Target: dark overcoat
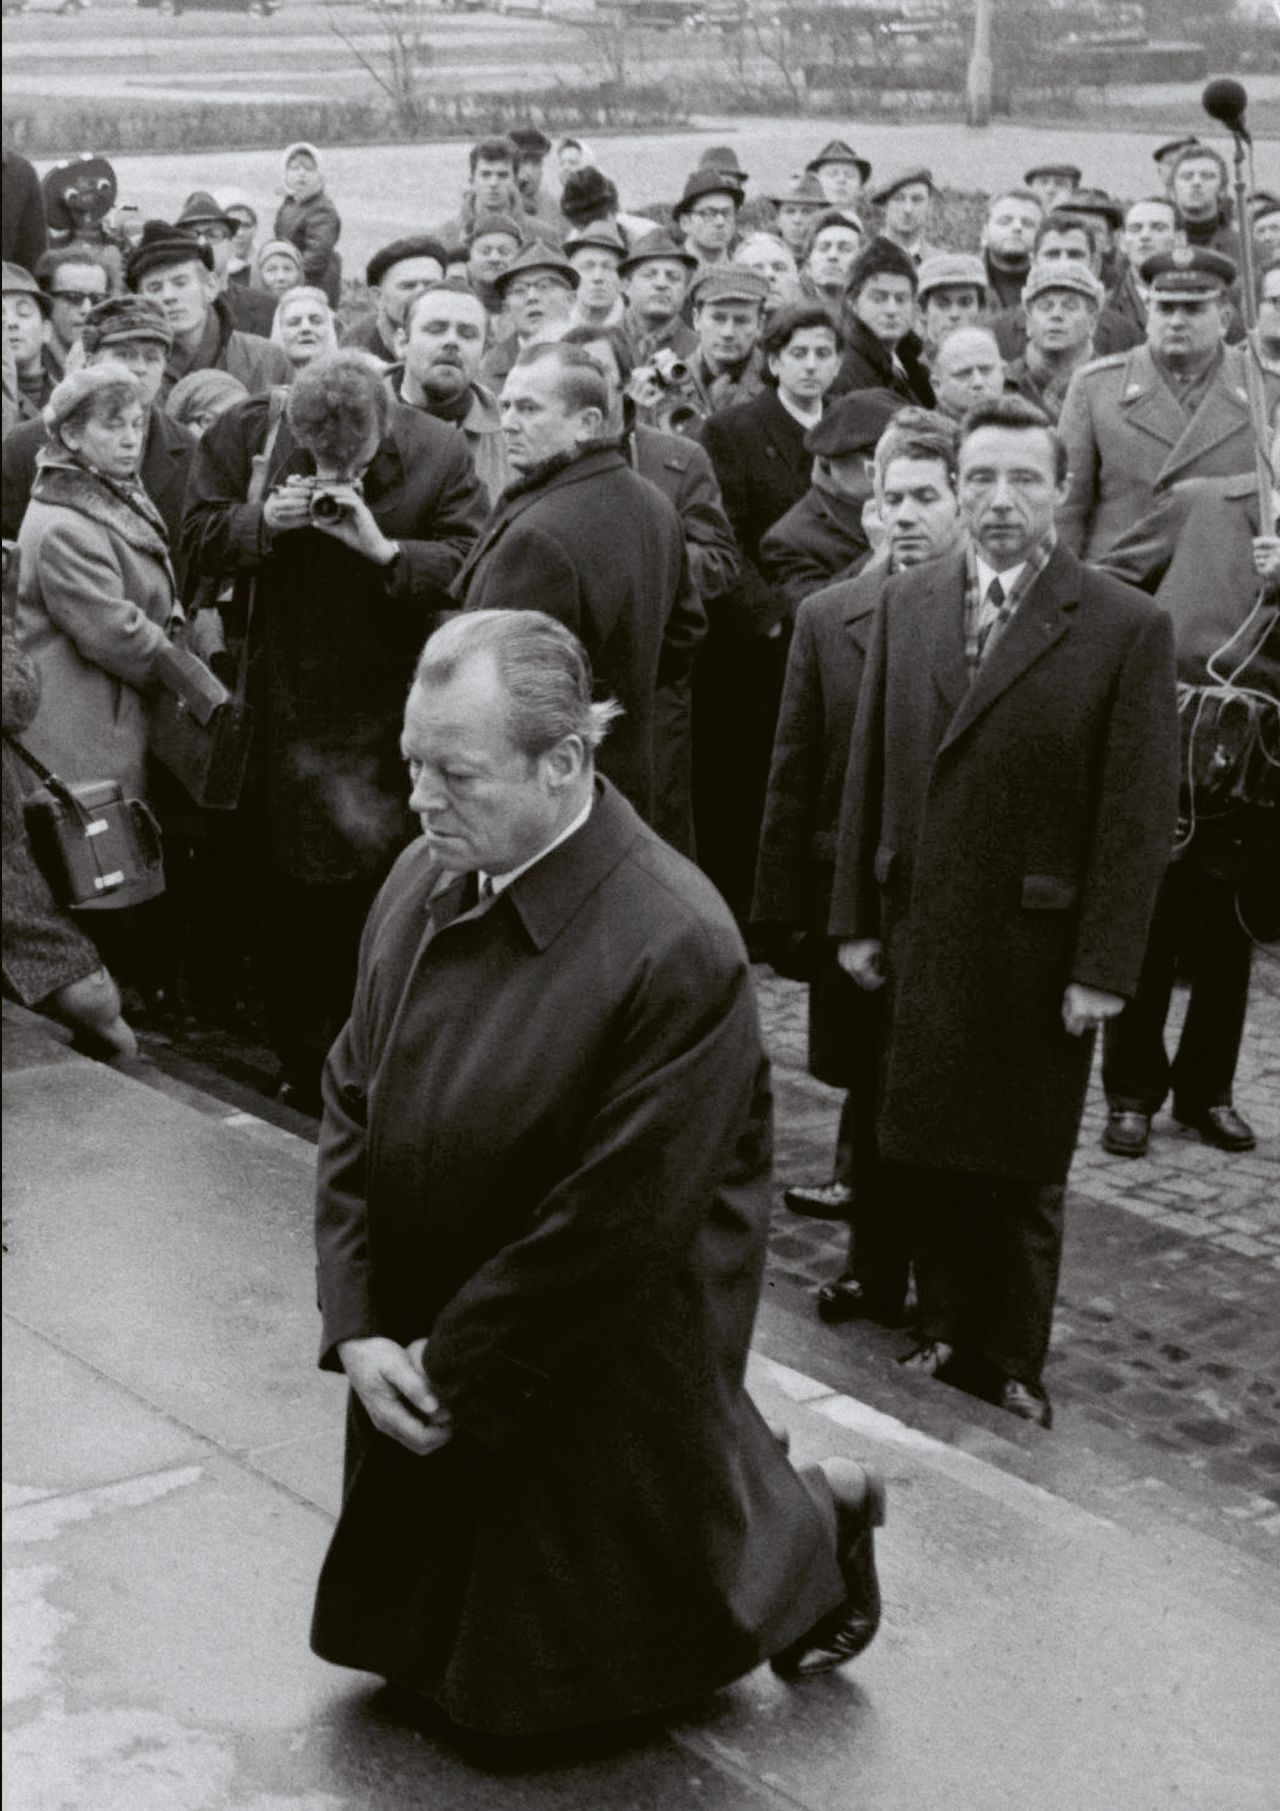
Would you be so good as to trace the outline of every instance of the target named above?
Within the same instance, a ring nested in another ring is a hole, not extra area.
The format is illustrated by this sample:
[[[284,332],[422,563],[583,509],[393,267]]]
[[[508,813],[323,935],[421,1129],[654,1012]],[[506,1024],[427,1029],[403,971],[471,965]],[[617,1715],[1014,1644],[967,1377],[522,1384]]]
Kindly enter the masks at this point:
[[[1083,565],[1060,544],[971,684],[963,643],[964,554],[958,554],[890,580],[873,629],[854,730],[841,822],[830,928],[836,937],[881,940],[888,983],[888,1053],[879,1128],[881,1154],[895,1162],[1045,1183],[1064,1182],[1076,1139],[1090,1064],[1091,1039],[1067,1035],[1061,1017],[1064,990],[1073,980],[1129,999],[1135,991],[1158,885],[1168,862],[1176,818],[1178,745],[1172,636],[1168,617],[1138,592]]]
[[[924,360],[923,343],[914,331],[908,332],[895,349],[896,359],[863,322],[845,312],[842,324],[845,346],[837,376],[830,393],[831,397],[870,388],[888,389],[900,395],[905,403],[932,408],[936,399]]]
[[[590,657],[598,696],[615,698],[625,709],[601,750],[600,767],[648,819],[653,809],[655,700],[657,688],[687,675],[705,628],[705,613],[690,578],[682,522],[668,499],[634,471],[616,444],[594,444],[565,459],[552,460],[507,489],[458,576],[452,592],[464,609],[538,609],[556,618],[580,637]]]
[[[747,1397],[742,1382],[763,1267],[770,1192],[770,1090],[745,952],[722,903],[698,871],[654,836],[608,782],[599,782],[588,824],[489,903],[458,914],[462,881],[427,903],[437,878],[425,842],[405,851],[367,924],[352,1018],[328,1060],[319,1165],[318,1244],[323,1363],[336,1369],[335,1346],[348,1337],[428,1338],[427,1371],[457,1430],[448,1447],[421,1459],[374,1431],[361,1410],[348,1421],[347,1495],[319,1586],[312,1643],[322,1657],[396,1680],[430,1696],[461,1725],[508,1735],[580,1725],[669,1708],[743,1673],[841,1599],[842,1589],[811,1500]]]
[[[814,594],[800,606],[792,639],[774,743],[756,873],[752,920],[809,930],[816,947],[811,951],[809,1001],[809,1068],[816,1078],[832,1086],[849,1087],[856,1078],[850,1061],[856,1039],[865,1043],[871,1033],[875,1003],[840,970],[826,944],[842,797],[853,724],[871,626],[887,580],[887,567],[880,566]]]
[[[269,399],[265,394],[235,405],[203,436],[191,474],[182,536],[190,573],[238,576],[233,632],[247,605],[250,577],[255,578],[251,633],[250,698],[259,713],[247,807],[257,818],[258,846],[267,865],[299,882],[321,884],[375,876],[414,833],[399,745],[404,702],[423,643],[449,602],[448,587],[484,521],[486,502],[463,436],[420,411],[394,403],[387,432],[363,480],[365,500],[384,535],[400,542],[401,554],[389,568],[377,567],[330,536],[308,527],[270,540],[261,504],[246,501],[255,458],[268,438]],[[286,416],[280,419],[266,477],[267,492],[295,473],[314,473],[314,458],[295,443]]]
[[[806,597],[841,578],[854,576],[870,553],[870,545],[862,524],[863,498],[850,499],[813,486],[767,531],[760,544],[760,564],[767,579],[786,598],[792,616]]]

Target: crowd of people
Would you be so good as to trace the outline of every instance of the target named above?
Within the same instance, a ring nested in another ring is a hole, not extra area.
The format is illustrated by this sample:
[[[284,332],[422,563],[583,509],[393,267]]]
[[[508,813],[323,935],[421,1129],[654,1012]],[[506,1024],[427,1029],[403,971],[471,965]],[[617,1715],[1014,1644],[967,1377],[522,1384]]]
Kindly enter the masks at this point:
[[[6,857],[25,878],[5,916],[5,991],[64,1018],[87,972],[98,977],[78,1030],[89,1048],[127,1046],[129,1017],[226,1016],[266,1032],[285,1099],[318,1112],[322,1063],[349,1012],[362,926],[395,858],[415,834],[400,750],[403,697],[424,639],[455,613],[536,608],[574,632],[618,717],[597,766],[666,842],[697,862],[726,902],[753,956],[810,982],[813,1072],[845,1091],[830,1178],[788,1180],[789,1208],[851,1223],[850,1263],[818,1301],[829,1320],[868,1314],[920,1330],[912,1362],[1047,1423],[1042,1375],[1066,1177],[1090,1044],[1036,1018],[1042,979],[1089,994],[1065,1008],[1069,1032],[1106,1022],[1107,1149],[1140,1156],[1161,1103],[1228,1152],[1254,1142],[1231,1097],[1248,998],[1252,925],[1239,900],[1274,838],[1277,542],[1258,510],[1255,391],[1273,426],[1280,389],[1280,197],[1259,191],[1238,220],[1221,152],[1190,133],[1157,149],[1148,193],[1120,201],[1066,161],[995,173],[970,244],[927,167],[881,172],[838,137],[779,179],[755,183],[728,146],[708,147],[676,196],[629,211],[586,145],[524,125],[472,146],[457,208],[438,222],[415,219],[344,282],[340,216],[316,145],[289,145],[273,215],[240,192],[193,191],[170,220],[136,220],[104,159],[78,158],[45,174],[5,151],[3,527],[16,567],[6,634],[5,729],[69,783],[114,779],[159,814],[169,883],[161,900],[72,922],[48,897],[22,846],[19,770],[6,749]],[[985,712],[979,763],[939,849],[925,856],[943,808],[926,782],[939,699],[893,703],[939,655],[925,622],[899,645],[927,583],[968,600],[937,698],[985,684],[988,622],[1002,642],[1047,590],[1080,604],[1067,645],[1095,664],[1054,678],[1057,632],[991,662],[1034,667],[1017,713]],[[234,812],[202,811],[152,756],[149,724],[180,646],[255,712],[248,772]],[[1239,705],[1229,787],[1196,812],[1194,736],[1177,750],[1177,698],[1194,699],[1196,732]],[[978,1215],[1023,1285],[976,1284],[955,1239]],[[1172,1063],[1162,1034],[1178,972],[1192,975],[1191,1007]],[[1163,614],[1130,623],[1116,580],[1155,595]],[[1113,750],[1114,717],[1132,685],[1134,721]],[[1173,623],[1179,692],[1154,628]],[[1024,733],[1044,741],[1045,772],[1021,752]],[[1172,781],[1181,761],[1183,822],[1176,834]],[[992,1303],[1018,1297],[1012,1332]],[[984,1082],[956,1086],[956,1056]]]

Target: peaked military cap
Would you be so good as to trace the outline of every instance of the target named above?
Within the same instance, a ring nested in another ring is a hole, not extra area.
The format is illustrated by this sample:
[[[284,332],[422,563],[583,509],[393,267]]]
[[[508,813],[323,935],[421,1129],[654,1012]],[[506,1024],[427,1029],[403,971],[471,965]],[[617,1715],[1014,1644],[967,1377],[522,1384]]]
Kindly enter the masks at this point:
[[[1139,265],[1139,278],[1154,294],[1166,300],[1199,300],[1222,296],[1236,280],[1238,268],[1233,259],[1210,248],[1180,245],[1151,255]]]

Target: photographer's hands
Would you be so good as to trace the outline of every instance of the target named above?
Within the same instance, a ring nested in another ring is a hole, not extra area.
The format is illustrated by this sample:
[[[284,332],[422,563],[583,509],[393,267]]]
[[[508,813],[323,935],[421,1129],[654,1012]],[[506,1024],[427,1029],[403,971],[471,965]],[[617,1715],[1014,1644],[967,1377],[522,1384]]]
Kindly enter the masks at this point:
[[[328,496],[337,504],[342,505],[342,513],[334,520],[312,518],[312,524],[317,530],[343,543],[375,565],[388,567],[395,559],[399,551],[398,543],[383,535],[358,488],[353,485],[334,484],[325,487]]]

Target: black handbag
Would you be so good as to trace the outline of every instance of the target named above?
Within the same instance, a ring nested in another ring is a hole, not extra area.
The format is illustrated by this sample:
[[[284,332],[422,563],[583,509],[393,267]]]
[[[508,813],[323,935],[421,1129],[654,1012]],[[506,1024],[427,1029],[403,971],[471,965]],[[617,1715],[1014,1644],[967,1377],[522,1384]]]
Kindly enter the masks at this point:
[[[163,651],[157,669],[158,687],[148,697],[149,752],[197,806],[214,810],[234,810],[240,800],[253,734],[254,710],[244,699],[247,671],[248,637],[246,633],[234,692],[229,690],[201,660],[178,642]]]
[[[69,783],[62,781],[15,738],[7,735],[5,741],[40,779],[42,788],[24,799],[24,823],[34,858],[58,904],[72,911],[118,910],[134,906],[162,894],[165,884],[161,834],[157,820],[142,800],[126,798],[119,781]]]

